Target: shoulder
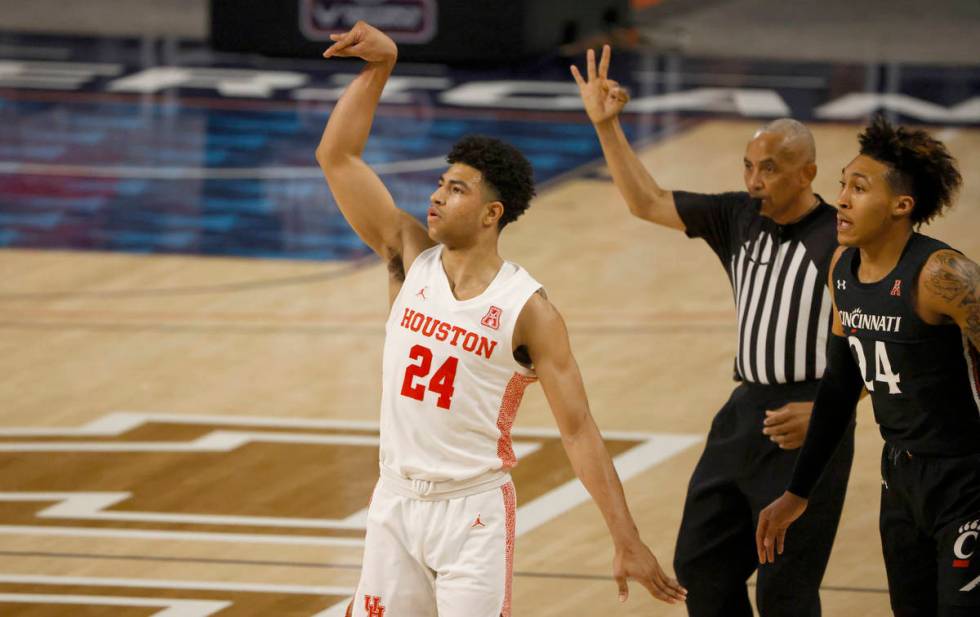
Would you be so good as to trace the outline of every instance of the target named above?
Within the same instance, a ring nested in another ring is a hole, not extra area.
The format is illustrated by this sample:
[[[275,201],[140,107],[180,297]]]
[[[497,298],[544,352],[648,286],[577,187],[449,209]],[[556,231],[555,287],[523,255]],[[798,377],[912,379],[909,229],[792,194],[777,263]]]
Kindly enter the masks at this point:
[[[564,329],[564,321],[558,310],[550,300],[543,288],[539,288],[528,299],[522,308],[515,326],[515,339],[521,344],[545,340],[558,331]]]
[[[546,321],[554,319],[560,319],[561,317],[556,308],[549,299],[543,287],[536,290],[528,299],[522,308],[518,323],[518,327],[525,326],[539,326]]]
[[[931,253],[923,265],[919,278],[919,288],[924,294],[924,299],[930,296],[942,301],[951,302],[956,300],[968,291],[974,290],[980,287],[980,268],[977,264],[954,249],[948,248],[942,248]]]
[[[802,221],[794,225],[794,230],[791,235],[805,246],[807,253],[822,273],[826,267],[831,273],[836,263],[844,251],[839,246],[837,239],[837,222],[836,209],[825,202],[821,199],[820,204]]]
[[[920,271],[918,283],[916,287],[917,295],[916,308],[920,316],[926,322],[935,324],[952,321],[961,327],[968,336],[975,342],[980,339],[980,267],[974,262],[955,250],[944,248],[931,253]]]
[[[673,193],[675,204],[679,207],[724,207],[747,208],[753,206],[753,201],[747,192],[726,192],[709,194],[675,190]]]

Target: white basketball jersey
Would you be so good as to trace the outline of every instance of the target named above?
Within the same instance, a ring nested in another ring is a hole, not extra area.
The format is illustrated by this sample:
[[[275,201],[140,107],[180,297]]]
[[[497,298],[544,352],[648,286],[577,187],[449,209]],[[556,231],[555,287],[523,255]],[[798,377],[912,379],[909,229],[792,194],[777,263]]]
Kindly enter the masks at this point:
[[[518,316],[531,295],[541,287],[524,269],[506,260],[486,290],[476,298],[460,301],[453,295],[441,261],[442,244],[423,251],[412,264],[387,320],[383,365],[380,456],[382,465],[404,477],[434,482],[468,480],[492,471],[505,470],[517,465],[509,433],[526,386],[536,380],[535,374],[513,358],[512,336]]]

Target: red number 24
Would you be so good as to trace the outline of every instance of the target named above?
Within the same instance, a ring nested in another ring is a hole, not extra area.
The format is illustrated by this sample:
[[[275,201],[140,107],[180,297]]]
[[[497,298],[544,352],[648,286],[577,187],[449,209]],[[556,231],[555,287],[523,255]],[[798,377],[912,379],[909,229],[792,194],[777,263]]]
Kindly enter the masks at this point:
[[[415,345],[411,348],[409,356],[413,360],[418,360],[419,364],[410,364],[406,369],[405,375],[401,390],[401,395],[420,401],[424,399],[426,387],[420,383],[414,384],[416,377],[422,378],[430,373],[432,361],[432,351],[423,345]],[[458,362],[457,357],[449,356],[433,375],[427,389],[438,394],[437,406],[446,410],[450,409],[451,401],[454,391],[454,383]]]

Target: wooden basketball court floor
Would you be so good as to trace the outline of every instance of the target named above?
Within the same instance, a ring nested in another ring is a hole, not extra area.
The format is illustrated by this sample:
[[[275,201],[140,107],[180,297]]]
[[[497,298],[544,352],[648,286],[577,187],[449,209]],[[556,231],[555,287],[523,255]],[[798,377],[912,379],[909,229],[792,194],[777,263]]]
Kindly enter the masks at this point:
[[[376,477],[376,429],[386,296],[384,267],[375,261],[353,264],[19,250],[0,252],[0,615],[336,615],[357,582],[363,510]],[[537,276],[566,318],[594,413],[623,472],[629,502],[644,537],[669,572],[685,489],[712,417],[730,392],[735,330],[730,287],[717,259],[705,244],[631,218],[613,186],[599,174],[571,175],[544,190],[526,216],[502,235],[502,253]],[[524,460],[516,471],[520,518],[514,581],[514,615],[685,615],[684,608],[655,602],[635,583],[628,603],[619,605],[610,575],[612,550],[598,510],[576,488],[539,388],[529,388],[514,433]],[[844,515],[822,592],[825,615],[890,615],[877,528],[880,440],[866,401],[859,408],[857,451]],[[740,159],[755,122],[710,120],[643,150],[644,161],[664,186],[709,192],[741,188]],[[959,160],[966,184],[955,210],[925,230],[980,259],[980,130],[936,129]],[[818,193],[833,201],[841,168],[856,153],[856,125],[813,124],[819,155]]]

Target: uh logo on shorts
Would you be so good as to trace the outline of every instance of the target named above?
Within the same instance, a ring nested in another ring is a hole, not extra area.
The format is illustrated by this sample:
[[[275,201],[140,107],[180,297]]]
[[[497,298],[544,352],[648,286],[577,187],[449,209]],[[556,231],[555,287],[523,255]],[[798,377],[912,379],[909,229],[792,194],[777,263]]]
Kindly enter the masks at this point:
[[[368,617],[384,617],[385,607],[381,604],[381,600],[379,596],[375,596],[365,595],[364,599],[365,601],[365,607]]]
[[[965,568],[969,567],[971,558],[977,547],[978,536],[980,536],[980,519],[962,525],[959,529],[959,535],[953,546],[954,558],[952,563],[952,567],[957,568]]]

